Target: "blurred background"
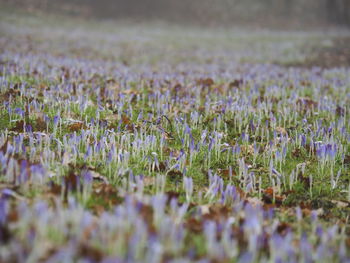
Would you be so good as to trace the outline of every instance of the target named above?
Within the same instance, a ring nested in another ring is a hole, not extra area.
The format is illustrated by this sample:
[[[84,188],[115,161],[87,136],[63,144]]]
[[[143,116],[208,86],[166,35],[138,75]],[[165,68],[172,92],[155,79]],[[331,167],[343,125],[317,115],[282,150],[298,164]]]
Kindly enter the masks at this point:
[[[77,16],[82,16],[88,18],[93,18],[141,21],[148,20],[163,21],[171,23],[184,24],[191,24],[201,26],[225,26],[240,25],[279,28],[303,29],[312,27],[321,28],[327,26],[335,26],[350,27],[350,0],[0,0],[0,3],[9,7],[20,8],[28,12],[44,11],[45,12],[62,13]]]
[[[165,65],[177,66],[186,64],[192,70],[194,65],[210,65],[226,67],[234,61],[241,63],[268,63],[292,67],[296,66],[311,67],[317,66],[327,68],[345,66],[350,66],[350,0],[0,0],[0,59],[12,59],[15,54],[19,56],[18,61],[22,61],[25,55],[30,63],[33,58],[45,60],[49,54],[55,58],[84,59],[114,63],[118,62],[127,67],[146,67],[151,65],[156,69],[163,69]]]

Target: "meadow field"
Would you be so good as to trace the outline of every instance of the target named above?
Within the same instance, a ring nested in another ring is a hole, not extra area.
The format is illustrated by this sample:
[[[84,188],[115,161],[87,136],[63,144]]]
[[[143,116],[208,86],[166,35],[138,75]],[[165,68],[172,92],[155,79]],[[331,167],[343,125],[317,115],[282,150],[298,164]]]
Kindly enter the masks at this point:
[[[0,11],[0,262],[152,262],[240,262],[350,262],[350,31],[345,29],[290,31],[235,27],[227,28],[209,28],[176,26],[160,22],[150,22],[143,25],[128,21],[124,22],[85,20],[57,15]]]

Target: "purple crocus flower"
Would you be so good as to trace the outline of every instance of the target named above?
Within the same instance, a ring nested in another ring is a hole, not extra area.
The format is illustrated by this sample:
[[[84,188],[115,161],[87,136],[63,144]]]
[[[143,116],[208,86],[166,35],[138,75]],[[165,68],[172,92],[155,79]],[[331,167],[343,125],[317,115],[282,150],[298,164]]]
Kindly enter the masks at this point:
[[[55,117],[54,115],[53,122],[54,126],[57,126],[59,122],[60,118],[59,114],[58,116],[57,114]]]
[[[303,133],[301,136],[301,146],[304,146],[302,147],[306,146],[306,137]]]
[[[253,256],[251,252],[245,252],[239,257],[238,262],[239,263],[252,263],[253,261]]]
[[[43,215],[46,211],[47,213],[48,207],[48,206],[46,202],[44,201],[40,201],[38,202],[34,205],[34,207],[35,213],[40,216],[41,215]]]
[[[8,211],[8,202],[5,200],[6,199],[0,196],[0,225],[5,223],[6,221],[6,219]],[[6,190],[8,190],[9,189],[4,189],[3,188],[1,196],[2,195],[6,196]],[[1,237],[0,239],[1,241]]]
[[[25,112],[20,108],[16,108],[15,111],[15,113],[19,115],[23,118],[25,116]]]
[[[85,171],[82,175],[84,182],[84,183],[89,184],[91,184],[93,180],[93,177],[91,172],[89,171]]]
[[[193,193],[193,181],[191,177],[188,177],[184,176],[183,178],[185,193],[186,191],[186,198],[187,202],[190,202],[191,197]]]

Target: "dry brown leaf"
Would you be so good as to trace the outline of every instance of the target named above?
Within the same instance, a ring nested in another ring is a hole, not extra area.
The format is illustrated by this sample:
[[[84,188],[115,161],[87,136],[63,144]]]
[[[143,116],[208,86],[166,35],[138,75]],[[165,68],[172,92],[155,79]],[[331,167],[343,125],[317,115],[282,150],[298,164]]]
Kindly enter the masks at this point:
[[[214,83],[213,79],[209,78],[204,78],[206,79],[198,79],[196,82],[197,85],[201,85],[207,87],[212,86]]]
[[[350,202],[346,201],[332,200],[330,201],[337,206],[339,208],[343,208],[350,207]]]
[[[72,132],[77,132],[85,128],[83,123],[81,122],[75,122],[77,123],[70,124],[68,127],[69,131]]]
[[[276,127],[275,131],[280,134],[285,135],[287,134],[287,132],[285,128],[281,127]]]

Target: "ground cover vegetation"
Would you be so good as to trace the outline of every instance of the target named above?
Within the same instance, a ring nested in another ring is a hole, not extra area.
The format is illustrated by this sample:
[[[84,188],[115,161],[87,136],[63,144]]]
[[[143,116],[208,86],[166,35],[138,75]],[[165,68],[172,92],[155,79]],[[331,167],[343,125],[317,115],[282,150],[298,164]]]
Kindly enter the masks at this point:
[[[112,22],[84,22],[78,19],[50,16],[3,13],[1,19],[0,54],[0,262],[348,262],[350,247],[349,213],[350,209],[350,68],[346,61],[347,44],[342,50],[334,49],[334,44],[348,41],[350,34],[346,30],[327,33],[317,31],[301,32],[226,30],[184,28],[162,24],[155,25],[116,24]],[[325,50],[334,56],[323,56]]]

